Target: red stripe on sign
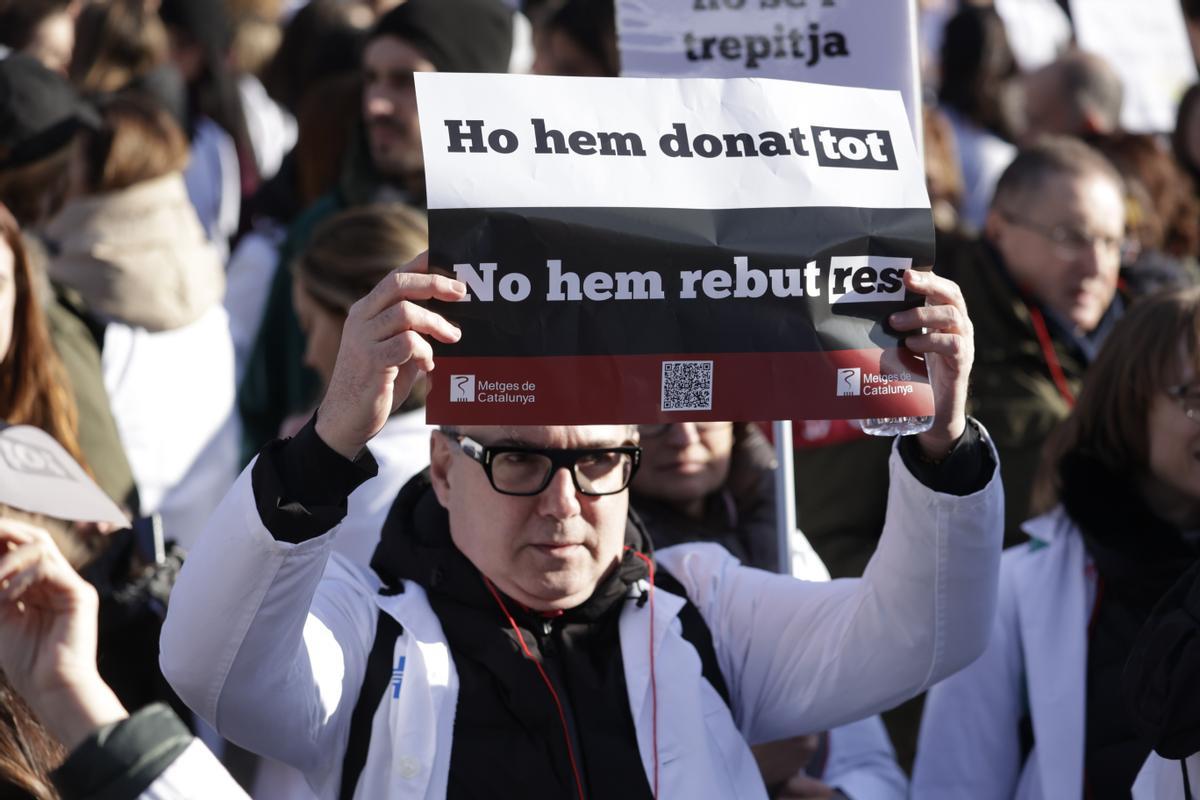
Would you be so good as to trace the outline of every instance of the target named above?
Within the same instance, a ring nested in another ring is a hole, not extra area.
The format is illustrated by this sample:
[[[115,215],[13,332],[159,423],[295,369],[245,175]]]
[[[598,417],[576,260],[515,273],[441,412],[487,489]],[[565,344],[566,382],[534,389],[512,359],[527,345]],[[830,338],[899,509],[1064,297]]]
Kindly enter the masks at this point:
[[[908,351],[871,349],[808,353],[745,353],[501,358],[439,357],[427,401],[427,421],[433,424],[554,424],[647,423],[661,421],[796,419],[849,419],[888,416],[917,416],[933,414],[932,395],[923,362]]]

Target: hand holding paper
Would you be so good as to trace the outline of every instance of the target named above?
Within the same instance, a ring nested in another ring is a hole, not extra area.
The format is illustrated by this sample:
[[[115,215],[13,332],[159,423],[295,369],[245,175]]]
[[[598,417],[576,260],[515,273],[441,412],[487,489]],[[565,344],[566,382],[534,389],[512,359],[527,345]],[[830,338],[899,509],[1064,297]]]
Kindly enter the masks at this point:
[[[325,396],[319,408],[316,430],[323,442],[347,458],[355,458],[370,439],[377,434],[393,411],[406,399],[420,373],[434,369],[433,353],[427,336],[447,344],[459,341],[460,331],[445,318],[411,301],[436,299],[454,303],[465,296],[466,286],[457,280],[427,273],[428,254],[422,254],[381,281],[368,295],[353,305],[347,317],[336,364]]]
[[[891,325],[901,332],[926,328],[928,332],[907,337],[904,341],[906,348],[925,356],[929,372],[935,406],[933,427],[917,436],[928,457],[939,459],[947,455],[964,431],[966,423],[966,403],[970,372],[974,355],[973,329],[960,289],[956,283],[927,271],[908,270],[904,278],[906,290],[926,296],[926,305],[895,313],[890,318]]]

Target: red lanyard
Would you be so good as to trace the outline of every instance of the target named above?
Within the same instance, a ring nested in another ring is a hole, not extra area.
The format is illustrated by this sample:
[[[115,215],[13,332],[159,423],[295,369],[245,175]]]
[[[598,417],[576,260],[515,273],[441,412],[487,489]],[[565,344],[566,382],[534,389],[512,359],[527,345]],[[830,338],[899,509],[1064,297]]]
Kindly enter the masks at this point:
[[[1056,386],[1060,394],[1070,407],[1075,407],[1075,396],[1068,383],[1055,349],[1041,310],[1035,306],[1029,305],[1027,307],[1046,363]]]

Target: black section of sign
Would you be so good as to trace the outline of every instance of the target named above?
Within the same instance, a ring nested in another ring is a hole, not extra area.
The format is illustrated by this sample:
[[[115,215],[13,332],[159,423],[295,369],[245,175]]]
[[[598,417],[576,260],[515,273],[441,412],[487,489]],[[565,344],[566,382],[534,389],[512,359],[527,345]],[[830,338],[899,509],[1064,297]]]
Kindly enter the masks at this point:
[[[831,256],[883,256],[912,258],[914,267],[933,263],[933,229],[929,209],[874,209],[817,207],[708,210],[649,208],[573,208],[452,209],[430,211],[431,266],[452,275],[456,264],[470,265],[477,284],[471,302],[432,305],[463,329],[462,341],[450,346],[434,344],[436,353],[458,356],[589,355],[672,353],[803,352],[895,346],[896,338],[880,323],[890,312],[922,303],[920,297],[895,293],[899,272],[874,268],[831,275]],[[878,290],[879,301],[829,303],[831,288],[849,293]],[[754,270],[761,271],[768,288],[758,297],[736,297],[738,263],[744,268],[743,288],[755,293]],[[662,299],[616,299],[619,292],[633,297],[654,286],[648,272],[661,278]],[[703,271],[690,279],[695,298],[685,299],[689,271]],[[575,275],[552,282],[552,261],[558,262],[559,275]],[[817,274],[814,294],[805,269]],[[490,288],[494,299],[486,303],[479,296]],[[799,288],[804,296],[775,296]],[[719,269],[729,277],[708,276]],[[578,288],[580,300],[568,300]],[[564,300],[548,300],[556,291]]]

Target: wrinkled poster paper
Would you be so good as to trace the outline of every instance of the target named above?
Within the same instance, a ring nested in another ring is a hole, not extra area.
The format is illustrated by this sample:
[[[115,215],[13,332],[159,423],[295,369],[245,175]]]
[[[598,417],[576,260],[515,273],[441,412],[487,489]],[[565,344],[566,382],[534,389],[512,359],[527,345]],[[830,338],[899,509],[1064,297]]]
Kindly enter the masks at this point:
[[[923,362],[900,346],[886,316],[924,301],[902,288],[904,270],[932,265],[934,243],[928,196],[899,93],[760,79],[617,79],[490,75],[420,74],[416,75],[428,191],[431,266],[468,284],[468,300],[434,306],[463,330],[456,345],[437,345],[426,416],[430,423],[487,424],[639,423],[714,419],[853,418],[930,415],[933,403]]]

